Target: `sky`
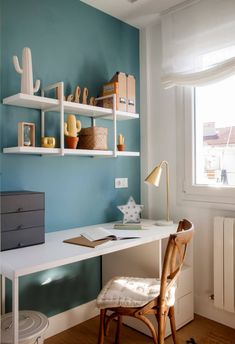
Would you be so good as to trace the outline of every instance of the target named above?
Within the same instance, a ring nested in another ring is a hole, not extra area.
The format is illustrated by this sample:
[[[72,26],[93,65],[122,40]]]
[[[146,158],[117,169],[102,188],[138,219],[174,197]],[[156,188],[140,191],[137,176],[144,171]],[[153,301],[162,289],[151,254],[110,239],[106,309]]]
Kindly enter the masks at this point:
[[[210,85],[196,88],[196,112],[197,120],[204,122],[216,122],[216,128],[222,127],[235,126],[235,75],[215,84]]]

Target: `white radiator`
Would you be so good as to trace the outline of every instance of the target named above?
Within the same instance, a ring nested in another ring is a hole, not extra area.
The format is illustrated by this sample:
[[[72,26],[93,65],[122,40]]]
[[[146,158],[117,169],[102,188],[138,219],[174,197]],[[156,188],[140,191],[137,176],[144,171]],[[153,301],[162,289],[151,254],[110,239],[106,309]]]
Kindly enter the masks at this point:
[[[214,302],[215,306],[221,309],[231,312],[235,312],[235,218],[215,217],[214,220],[214,287]]]

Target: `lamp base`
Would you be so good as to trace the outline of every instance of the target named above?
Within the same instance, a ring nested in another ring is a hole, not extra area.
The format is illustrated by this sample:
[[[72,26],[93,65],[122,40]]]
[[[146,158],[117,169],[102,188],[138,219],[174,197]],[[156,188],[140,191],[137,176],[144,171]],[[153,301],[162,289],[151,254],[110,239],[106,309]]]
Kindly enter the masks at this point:
[[[155,224],[157,226],[169,226],[173,225],[173,221],[172,220],[166,221],[168,220],[157,220]]]

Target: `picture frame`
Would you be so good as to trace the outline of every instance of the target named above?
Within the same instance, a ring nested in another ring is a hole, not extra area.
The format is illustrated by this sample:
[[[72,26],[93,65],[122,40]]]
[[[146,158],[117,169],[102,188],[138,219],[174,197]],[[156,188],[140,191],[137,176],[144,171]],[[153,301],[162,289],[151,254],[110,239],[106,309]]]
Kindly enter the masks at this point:
[[[26,122],[19,122],[18,125],[18,146],[24,146],[31,147],[35,147],[35,125],[34,123]]]

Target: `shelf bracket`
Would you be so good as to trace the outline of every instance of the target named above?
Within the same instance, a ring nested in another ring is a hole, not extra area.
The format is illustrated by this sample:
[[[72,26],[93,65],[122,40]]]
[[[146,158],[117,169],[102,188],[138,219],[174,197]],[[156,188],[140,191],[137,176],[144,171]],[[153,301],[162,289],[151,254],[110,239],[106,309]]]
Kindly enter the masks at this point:
[[[58,95],[60,115],[60,153],[57,155],[64,156],[64,82],[59,82],[54,84],[53,84],[46,87],[42,90],[42,96],[44,97],[45,92],[54,89],[58,89]],[[45,136],[45,111],[49,111],[50,110],[45,110],[43,111],[41,111],[41,137]]]
[[[111,98],[113,99],[113,107],[112,111],[113,121],[113,154],[112,156],[116,158],[117,156],[117,122],[116,105],[117,103],[116,98],[116,94],[112,94],[105,96],[96,98],[96,101]],[[108,116],[106,115],[102,116],[99,116],[99,118]]]
[[[96,118],[92,117],[91,119],[91,123],[92,127],[95,127],[96,125]]]
[[[114,134],[113,141],[113,146],[114,144],[113,152],[113,156],[116,157],[117,157],[117,124],[116,107],[116,94],[113,94],[113,136]]]

